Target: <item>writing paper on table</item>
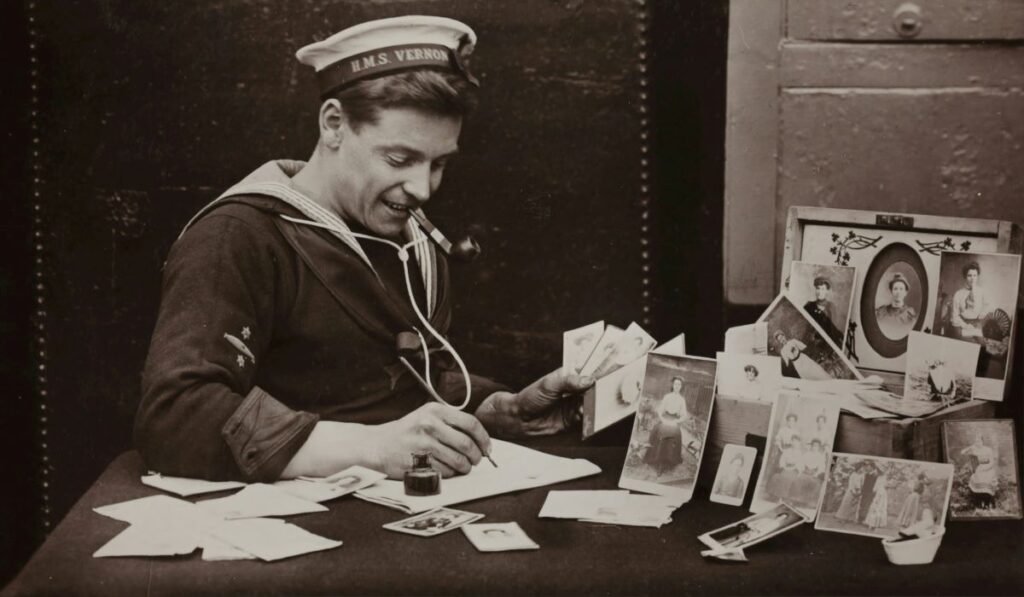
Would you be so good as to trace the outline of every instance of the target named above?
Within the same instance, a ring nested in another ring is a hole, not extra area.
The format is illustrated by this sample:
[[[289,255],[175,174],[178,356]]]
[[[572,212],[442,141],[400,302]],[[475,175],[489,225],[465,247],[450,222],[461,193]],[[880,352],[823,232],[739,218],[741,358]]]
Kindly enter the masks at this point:
[[[553,484],[599,473],[601,468],[587,460],[558,457],[501,440],[492,440],[492,457],[500,466],[496,468],[486,460],[482,460],[468,474],[442,480],[440,494],[432,496],[406,496],[402,481],[384,480],[356,492],[356,497],[413,514],[433,509],[509,492]]]

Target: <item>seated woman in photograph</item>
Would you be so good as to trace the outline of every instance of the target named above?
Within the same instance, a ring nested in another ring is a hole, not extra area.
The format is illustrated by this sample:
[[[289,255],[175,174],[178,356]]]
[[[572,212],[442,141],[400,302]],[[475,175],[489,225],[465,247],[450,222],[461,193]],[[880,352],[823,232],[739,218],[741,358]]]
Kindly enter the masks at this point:
[[[743,454],[737,453],[729,461],[728,468],[718,479],[713,489],[712,493],[733,498],[743,498],[746,488],[746,482],[743,478],[742,472],[744,467],[745,461]]]
[[[643,460],[659,474],[663,473],[674,468],[682,462],[682,431],[681,426],[689,417],[685,399],[681,393],[683,381],[680,377],[673,377],[671,381],[671,390],[664,395],[658,407],[658,420],[649,437],[649,447]]]
[[[850,474],[847,480],[846,488],[839,506],[835,514],[836,519],[852,522],[856,522],[862,498],[862,487],[864,479],[863,467],[862,463],[858,463]]]
[[[789,444],[781,453],[776,469],[769,479],[765,490],[778,501],[793,499],[795,484],[799,476],[801,461],[804,453],[802,440],[799,435],[793,435]]]
[[[905,303],[910,290],[910,284],[902,274],[896,273],[890,281],[888,285],[890,296],[890,303],[875,308],[875,317],[881,331],[888,337],[895,340],[906,337],[917,319],[917,313],[915,308]]]
[[[823,443],[816,437],[811,439],[808,450],[804,452],[799,461],[799,474],[793,485],[791,496],[792,500],[802,506],[816,506],[827,468],[827,456]]]
[[[972,496],[972,500],[978,508],[989,509],[995,506],[995,496],[998,483],[998,478],[996,469],[997,457],[995,450],[990,446],[988,442],[981,434],[977,435],[973,444],[961,450],[961,455],[973,456],[977,462],[967,484]]]
[[[825,369],[804,352],[807,348],[806,344],[798,339],[787,337],[783,331],[777,330],[773,337],[775,349],[782,362],[782,374],[786,377],[813,380],[827,380],[832,378]]]
[[[875,482],[873,497],[866,516],[863,522],[867,526],[874,530],[888,526],[888,478],[886,473],[882,473]]]
[[[921,502],[921,498],[926,482],[926,476],[922,473],[915,479],[910,479],[907,483],[909,492],[904,501],[897,519],[898,524],[900,528],[906,528],[918,522],[920,514]]]

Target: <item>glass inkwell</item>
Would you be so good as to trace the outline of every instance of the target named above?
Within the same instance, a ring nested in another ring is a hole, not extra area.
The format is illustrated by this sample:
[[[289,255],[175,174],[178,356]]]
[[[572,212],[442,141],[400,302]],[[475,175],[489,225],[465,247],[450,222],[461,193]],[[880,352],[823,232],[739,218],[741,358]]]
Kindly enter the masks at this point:
[[[431,466],[430,452],[417,452],[412,454],[413,460],[413,468],[405,473],[404,482],[405,494],[411,496],[425,496],[436,495],[440,493],[441,474]]]

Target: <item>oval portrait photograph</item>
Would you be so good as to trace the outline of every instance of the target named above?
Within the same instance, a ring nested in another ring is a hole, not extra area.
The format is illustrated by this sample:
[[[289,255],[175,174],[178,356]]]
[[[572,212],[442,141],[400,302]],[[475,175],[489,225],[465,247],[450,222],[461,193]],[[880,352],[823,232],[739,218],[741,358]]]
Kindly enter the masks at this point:
[[[928,278],[922,261],[913,248],[903,243],[893,243],[878,253],[869,267],[864,281],[860,309],[864,335],[871,346],[879,355],[889,358],[898,357],[906,351],[907,337],[910,331],[920,330],[923,324],[927,303]]]

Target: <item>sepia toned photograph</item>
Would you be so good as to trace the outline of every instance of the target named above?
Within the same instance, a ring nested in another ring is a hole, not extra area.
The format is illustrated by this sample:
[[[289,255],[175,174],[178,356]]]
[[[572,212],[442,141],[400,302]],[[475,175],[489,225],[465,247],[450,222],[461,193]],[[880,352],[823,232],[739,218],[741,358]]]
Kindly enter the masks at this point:
[[[841,350],[845,346],[847,339],[847,330],[853,302],[857,271],[854,267],[795,261],[790,266],[788,286],[786,294],[794,304],[800,306]]]
[[[912,332],[909,336],[903,399],[910,400],[939,402],[945,407],[958,401],[971,400],[980,346],[975,343],[916,332]]]
[[[757,321],[767,323],[767,347],[768,355],[780,357],[783,377],[813,380],[850,379],[862,379],[862,375],[850,361],[844,356],[839,348],[803,310],[796,307],[786,295],[779,295]]]
[[[816,529],[881,538],[897,537],[900,530],[913,526],[923,519],[945,521],[953,478],[953,465],[949,464],[842,453],[835,453],[831,455],[827,481],[817,512]]]
[[[678,357],[650,354],[648,358],[642,391],[618,487],[675,498],[683,502],[688,501],[692,495],[704,449],[713,406],[716,363],[713,359],[692,356]]]
[[[599,379],[637,360],[653,348],[657,342],[654,338],[634,322],[627,327],[621,335],[616,334],[602,339],[588,361],[580,370],[581,375],[588,375],[594,378]]]
[[[750,446],[741,446],[737,444],[726,444],[723,450],[710,495],[710,501],[730,505],[741,506],[746,496],[749,481],[757,454],[757,449]]]
[[[483,514],[473,513],[455,509],[441,507],[384,525],[383,528],[398,532],[425,537],[432,537],[455,529],[461,526],[483,518]]]
[[[600,321],[571,330],[563,332],[562,365],[565,369],[579,372],[590,356],[604,332],[604,321]]]
[[[737,522],[708,532],[698,536],[698,540],[715,550],[732,549],[744,549],[792,529],[807,521],[798,511],[785,504],[779,504],[771,508]]]
[[[529,538],[517,522],[509,522],[507,523],[482,523],[468,524],[461,527],[466,537],[479,552],[494,552],[539,549],[539,545]]]
[[[1013,419],[990,419],[986,420],[959,420],[943,422],[942,435],[945,460],[955,466],[953,483],[949,509],[951,520],[975,520],[1020,519],[1022,514],[1017,447]]]
[[[716,355],[717,365],[717,395],[766,402],[774,401],[782,385],[781,360],[775,356],[718,352]]]
[[[839,404],[826,399],[804,397],[790,392],[781,392],[772,410],[765,455],[758,477],[750,508],[751,512],[761,512],[783,502],[797,509],[809,521],[813,520],[828,468],[828,454],[832,451],[839,418]]]
[[[934,334],[974,343],[980,346],[973,397],[1001,401],[1004,395],[1004,386],[1007,374],[1007,360],[1014,333],[1014,317],[1017,310],[1021,263],[1020,255],[944,251],[941,255],[936,313],[933,325]]]

